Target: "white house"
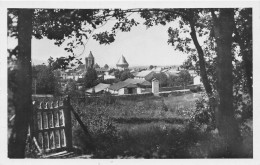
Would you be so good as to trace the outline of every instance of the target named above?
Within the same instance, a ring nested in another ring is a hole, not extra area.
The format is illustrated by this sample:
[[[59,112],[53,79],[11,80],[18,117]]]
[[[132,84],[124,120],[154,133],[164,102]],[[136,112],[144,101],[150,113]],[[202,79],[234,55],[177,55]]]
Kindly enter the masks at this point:
[[[198,73],[194,70],[189,70],[189,73],[193,79],[193,85],[198,85],[202,84],[200,75],[198,75]]]

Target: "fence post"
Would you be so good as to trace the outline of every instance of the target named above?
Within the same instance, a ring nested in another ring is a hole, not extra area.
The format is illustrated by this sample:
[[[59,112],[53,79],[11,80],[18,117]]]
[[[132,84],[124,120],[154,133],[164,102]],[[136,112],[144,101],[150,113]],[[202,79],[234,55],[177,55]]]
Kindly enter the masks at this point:
[[[70,105],[70,97],[68,96],[63,100],[64,102],[64,109],[65,119],[65,123],[68,125],[65,125],[65,133],[67,138],[66,139],[67,149],[70,150],[73,148],[72,145],[72,127],[71,116],[71,112],[70,108],[73,108]]]

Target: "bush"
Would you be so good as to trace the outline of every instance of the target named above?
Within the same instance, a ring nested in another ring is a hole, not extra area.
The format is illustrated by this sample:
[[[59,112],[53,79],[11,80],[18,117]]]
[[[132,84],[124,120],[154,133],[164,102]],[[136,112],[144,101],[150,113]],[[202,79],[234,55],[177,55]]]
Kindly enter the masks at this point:
[[[89,132],[92,137],[93,141],[90,141],[90,138],[86,136],[86,135],[75,119],[73,121],[73,144],[79,148],[84,152],[82,153],[91,153],[89,152],[99,153],[106,152],[110,150],[112,146],[116,144],[117,140],[117,131],[112,120],[108,115],[109,114],[105,111],[107,110],[105,106],[95,106],[95,102],[91,104],[86,106],[84,105],[81,106],[77,104],[73,104],[74,109],[78,112],[78,114],[83,122],[88,129]]]
[[[200,127],[206,127],[207,130],[213,130],[216,128],[215,115],[215,110],[213,104],[214,104],[213,99],[215,98],[209,99],[207,98],[206,94],[197,100],[196,101],[196,108],[193,114],[192,115],[192,120],[194,123],[195,124]]]

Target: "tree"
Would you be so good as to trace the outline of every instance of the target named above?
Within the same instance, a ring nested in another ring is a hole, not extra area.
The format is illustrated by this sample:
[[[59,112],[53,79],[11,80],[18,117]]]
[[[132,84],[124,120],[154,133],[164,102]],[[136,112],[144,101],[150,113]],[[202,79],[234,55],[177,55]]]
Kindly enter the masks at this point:
[[[104,66],[105,69],[109,69],[109,67],[106,63]]]
[[[97,85],[97,77],[98,79],[96,71],[94,68],[88,68],[84,78],[84,85],[86,89],[90,88],[96,85]]]
[[[154,68],[153,64],[152,66],[151,64],[149,67],[150,70]]]
[[[73,24],[76,22],[70,24],[62,23],[62,29],[57,25],[66,19],[68,23],[71,20],[65,18],[70,12],[59,11],[57,12],[54,10],[49,11],[36,9],[37,10],[25,9],[8,9],[8,35],[14,37],[18,37],[18,46],[14,50],[9,52],[10,56],[14,55],[17,56],[17,74],[15,74],[15,83],[14,81],[16,87],[13,92],[14,93],[15,113],[15,120],[8,143],[8,156],[11,158],[23,158],[25,155],[25,149],[27,134],[28,126],[31,118],[32,113],[32,109],[31,105],[32,101],[31,97],[32,91],[32,81],[31,58],[31,42],[32,34],[37,38],[41,38],[46,35],[50,39],[55,39],[57,40],[56,44],[61,44],[65,34],[67,37],[72,31],[76,31],[79,35],[79,24]],[[64,65],[60,67],[66,66],[68,59],[62,59]],[[90,12],[89,14],[85,12],[83,17],[84,17],[86,21],[86,17],[89,18]],[[64,15],[56,17],[63,12]],[[15,21],[18,21],[17,26],[15,26]],[[75,18],[81,25],[82,20],[79,21]],[[74,57],[70,57],[68,58],[70,60]],[[58,18],[61,20],[54,20]],[[55,22],[56,24],[50,23]]]
[[[14,92],[15,114],[15,119],[14,123],[8,143],[8,157],[13,158],[24,158],[28,126],[32,116],[32,110],[31,106],[32,102],[31,96],[32,92],[31,55],[31,48],[32,18],[33,10],[27,9],[21,9],[16,13],[19,17],[18,21],[17,32],[19,33],[18,38],[18,46],[19,44],[18,51],[19,55],[17,57],[17,73],[15,79],[16,89],[12,92]]]
[[[234,42],[238,43],[239,46],[241,50],[240,52],[242,56],[242,68],[244,72],[245,78],[246,87],[251,98],[252,101],[253,97],[253,90],[252,83],[253,85],[252,62],[252,9],[250,8],[239,9],[239,13],[238,15],[235,19],[236,28],[234,28]]]
[[[50,67],[51,66],[41,65],[37,65],[32,68],[33,72],[32,74],[37,76],[35,77],[36,83],[37,94],[48,94],[59,95],[60,91],[58,83],[58,81]]]
[[[224,136],[227,148],[227,156],[234,157],[238,157],[239,147],[239,143],[241,143],[241,136],[238,127],[237,121],[235,120],[233,104],[233,90],[232,67],[233,69],[232,62],[232,43],[233,39],[232,38],[233,30],[235,26],[234,17],[234,9],[220,9],[218,18],[214,10],[211,10],[212,17],[213,17],[214,33],[216,39],[217,49],[216,47],[217,59],[217,86],[219,98],[218,112],[218,127],[222,136]]]
[[[180,85],[178,76],[170,75],[167,81],[167,85],[170,87],[179,86]]]
[[[119,77],[121,81],[123,81],[129,78],[133,78],[134,77],[130,72],[129,70],[123,70],[125,71],[121,71]]]
[[[129,78],[133,78],[134,76],[129,72],[131,71],[127,69],[125,70],[111,69],[113,70],[109,70],[112,72],[113,71],[116,78],[120,80],[121,81],[123,81]]]
[[[158,79],[159,81],[160,87],[165,87],[167,85],[167,81],[168,79],[166,74],[164,73],[156,73],[155,75],[154,73],[154,78]]]
[[[192,77],[191,76],[187,70],[184,70],[180,71],[178,79],[179,84],[181,84],[185,90],[185,88],[189,83],[190,85],[191,80],[192,82]]]
[[[75,81],[71,79],[69,79],[67,83],[66,89],[65,90],[66,94],[71,95],[73,95],[77,89],[76,86],[76,81]]]

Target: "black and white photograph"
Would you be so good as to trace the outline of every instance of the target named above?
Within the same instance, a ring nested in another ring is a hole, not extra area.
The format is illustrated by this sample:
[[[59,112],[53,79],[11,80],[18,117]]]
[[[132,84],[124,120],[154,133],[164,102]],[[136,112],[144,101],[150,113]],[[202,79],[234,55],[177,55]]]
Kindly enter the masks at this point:
[[[251,161],[257,158],[256,131],[260,125],[252,121],[258,109],[253,108],[257,86],[253,80],[258,79],[254,68],[257,63],[256,51],[252,49],[260,45],[255,40],[259,31],[259,11],[260,3],[256,1],[229,3],[222,1],[218,3],[196,2],[186,5],[179,1],[166,3],[154,2],[95,2],[82,1],[77,3],[60,1],[53,6],[51,1],[35,3],[21,2],[6,2],[1,13],[6,30],[0,29],[6,37],[0,41],[6,43],[1,53],[6,63],[6,81],[6,90],[1,90],[7,105],[1,109],[6,112],[2,115],[4,120],[3,138],[5,138],[3,157],[8,160],[17,159],[76,159],[151,159],[170,160],[181,159],[185,160],[196,159],[246,160]],[[255,62],[253,67],[253,57]]]

